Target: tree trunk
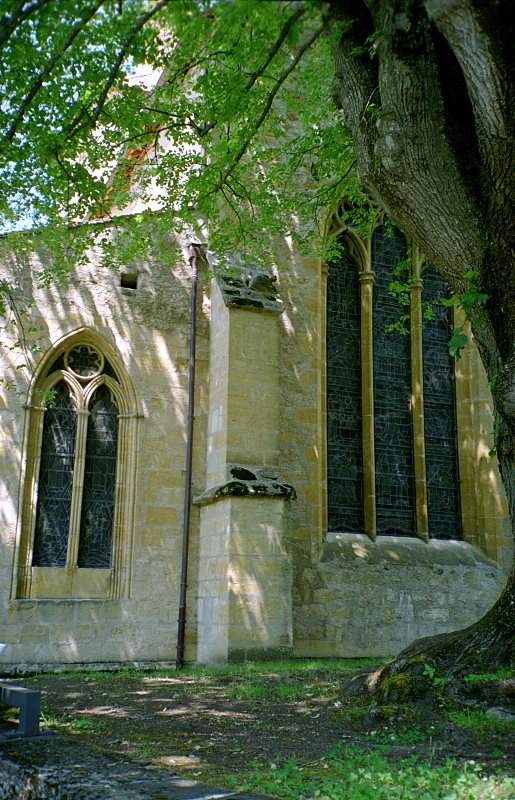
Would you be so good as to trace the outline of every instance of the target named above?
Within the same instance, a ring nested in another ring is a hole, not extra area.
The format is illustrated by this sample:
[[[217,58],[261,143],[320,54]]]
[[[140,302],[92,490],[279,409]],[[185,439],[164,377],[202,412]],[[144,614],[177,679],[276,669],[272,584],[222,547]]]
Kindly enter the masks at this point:
[[[513,179],[515,174],[514,99],[513,71],[509,56],[514,36],[509,3],[503,0],[481,5],[470,0],[349,0],[327,3],[326,10],[340,34],[334,48],[336,97],[355,142],[360,178],[373,199],[441,272],[455,294],[463,296],[472,281],[489,299],[472,303],[467,312],[492,391],[495,419],[495,446],[509,507],[513,536],[515,513],[515,297]],[[515,575],[513,571],[496,605],[478,622],[465,630],[417,641],[405,650],[382,674],[393,674],[414,660],[429,658],[441,669],[451,671],[492,669],[515,658]]]

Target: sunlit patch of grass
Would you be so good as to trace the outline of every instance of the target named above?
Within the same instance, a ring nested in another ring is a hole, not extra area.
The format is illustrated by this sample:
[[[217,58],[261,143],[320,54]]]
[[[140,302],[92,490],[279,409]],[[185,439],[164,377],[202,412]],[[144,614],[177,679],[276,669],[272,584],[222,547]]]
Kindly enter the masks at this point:
[[[249,662],[238,664],[214,667],[198,667],[194,666],[185,668],[174,675],[190,675],[194,677],[211,677],[215,678],[224,675],[233,676],[301,674],[313,672],[340,673],[370,668],[383,664],[388,659],[380,658],[357,658],[355,659],[292,659],[277,661]]]
[[[68,716],[60,716],[44,710],[41,710],[41,719],[42,727],[55,732],[68,733],[84,733],[101,732],[105,727],[101,721],[87,717],[71,718]]]
[[[140,678],[144,671],[128,667],[117,667],[112,669],[100,669],[74,670],[61,669],[49,672],[36,672],[32,673],[24,679],[27,682],[50,677],[54,679],[72,680],[79,679],[84,681],[88,681],[92,680],[100,682],[105,681],[113,681],[122,678]]]
[[[372,730],[366,735],[375,742],[385,745],[402,746],[415,746],[426,742],[434,737],[436,733],[435,726],[431,725],[424,728],[416,725],[400,729],[395,726],[390,727],[386,726],[379,730]]]
[[[67,676],[73,678],[77,677],[92,682],[115,682],[119,680],[136,679],[140,679],[143,673],[143,671],[132,668],[121,668],[114,670],[91,670],[80,672],[67,673]]]
[[[505,667],[500,669],[493,673],[471,673],[464,678],[465,682],[470,683],[479,683],[497,680],[506,680],[511,678],[515,678],[515,667]]]
[[[187,667],[180,671],[159,670],[142,676],[142,680],[146,683],[168,682],[174,684],[180,684],[182,689],[200,691],[220,683],[228,687],[226,693],[229,698],[243,700],[258,700],[275,699],[289,701],[303,700],[313,696],[327,695],[328,699],[334,695],[336,689],[328,688],[330,683],[334,684],[346,673],[377,666],[384,662],[384,659],[365,659],[297,660],[252,662],[214,667]],[[297,684],[286,684],[288,680]]]
[[[467,709],[465,710],[456,710],[448,712],[448,716],[451,721],[458,726],[467,730],[482,734],[494,733],[515,735],[515,720],[509,720],[499,719],[495,717],[487,716],[485,712],[480,710],[475,710]]]
[[[293,659],[257,662],[257,661],[209,667],[190,665],[180,669],[154,669],[146,667],[141,669],[124,667],[111,670],[99,669],[61,671],[52,675],[53,679],[85,681],[89,686],[96,683],[118,683],[118,681],[166,678],[185,682],[210,678],[236,677],[256,675],[300,675],[318,672],[339,674],[356,670],[372,668],[384,663],[389,659],[377,658],[328,659]],[[46,673],[35,673],[28,678],[29,682],[46,677]]]
[[[259,769],[247,774],[244,784],[236,778],[233,783],[241,790],[264,792],[279,800],[354,800],[451,800],[511,800],[515,795],[515,780],[507,776],[484,773],[478,765],[472,762],[461,763],[449,760],[444,764],[434,765],[411,757],[399,762],[390,762],[382,755],[376,752],[362,753],[352,747],[346,750],[340,749],[330,756],[306,767],[301,767],[292,760],[283,765],[270,764],[267,769]]]
[[[90,732],[98,730],[98,726],[97,722],[89,718],[80,718],[71,720],[69,724],[72,731],[85,732]]]
[[[318,697],[329,694],[327,686],[315,686],[311,685],[305,686],[301,684],[289,684],[265,682],[239,682],[229,687],[226,691],[226,696],[232,699],[255,701],[258,700],[276,700],[288,702],[307,701],[314,697]]]
[[[257,662],[251,661],[243,663],[209,667],[191,665],[178,670],[174,669],[128,668],[73,671],[63,671],[54,676],[59,678],[85,681],[89,684],[100,683],[116,683],[121,680],[133,680],[167,678],[179,681],[186,679],[199,680],[210,678],[217,679],[221,677],[246,677],[256,675],[300,675],[308,673],[320,672],[337,674],[376,667],[384,663],[389,659],[376,658],[326,659],[293,659]],[[39,673],[30,677],[34,678],[43,677],[45,673]]]

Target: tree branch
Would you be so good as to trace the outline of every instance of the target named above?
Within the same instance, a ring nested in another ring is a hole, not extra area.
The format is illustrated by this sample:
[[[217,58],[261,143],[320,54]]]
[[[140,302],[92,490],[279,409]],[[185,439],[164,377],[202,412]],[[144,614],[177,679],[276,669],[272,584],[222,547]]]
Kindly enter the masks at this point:
[[[4,45],[20,25],[33,13],[41,8],[49,2],[49,0],[34,0],[34,2],[24,8],[25,4],[24,0],[20,0],[14,10],[11,14],[5,14],[0,19],[0,48]]]
[[[140,15],[124,41],[119,51],[101,91],[100,95],[90,116],[88,114],[88,127],[92,128],[97,122],[102,111],[109,92],[113,85],[118,75],[121,66],[126,57],[130,47],[136,36],[151,19],[172,0],[159,0],[149,11],[144,14]],[[83,117],[86,112],[84,108],[66,131],[67,135],[72,135],[77,132],[78,128]]]
[[[259,78],[263,76],[266,70],[281,47],[294,25],[306,12],[306,7],[302,5],[288,17],[280,31],[264,62],[255,72],[250,75],[249,79],[244,87],[244,92],[249,92]],[[217,122],[215,121],[201,126],[197,126],[198,133],[202,137],[206,136],[216,126]]]
[[[291,63],[283,72],[276,81],[266,100],[264,107],[252,126],[250,131],[244,141],[240,146],[230,164],[222,173],[219,179],[209,194],[219,191],[226,182],[230,175],[247,151],[250,144],[266,119],[272,107],[275,98],[279,90],[294,70],[303,56],[320,36],[329,24],[329,20],[325,20],[308,38],[300,48]]]
[[[513,105],[515,90],[512,72],[512,64],[506,63],[502,46],[502,37],[509,39],[509,47],[513,44],[508,25],[502,26],[504,20],[501,16],[492,30],[487,29],[481,14],[481,9],[468,0],[456,0],[450,3],[439,0],[426,0],[425,5],[429,16],[447,42],[462,70],[473,112],[483,171],[481,186],[483,203],[487,217],[497,231],[504,230],[503,239],[507,230],[511,228],[513,241],[515,234],[513,227],[513,176],[515,172],[515,147]]]
[[[306,7],[302,4],[290,16],[285,22],[275,42],[270,50],[266,59],[256,72],[253,73],[245,86],[245,92],[250,91],[255,83],[264,73],[283,44],[293,26],[306,12]]]
[[[10,124],[4,137],[6,141],[11,142],[16,134],[18,127],[30,105],[56,66],[73,43],[76,38],[86,26],[105,0],[96,0],[83,17],[73,26],[65,40],[60,50],[53,55],[42,70],[37,73],[31,87],[22,100]]]

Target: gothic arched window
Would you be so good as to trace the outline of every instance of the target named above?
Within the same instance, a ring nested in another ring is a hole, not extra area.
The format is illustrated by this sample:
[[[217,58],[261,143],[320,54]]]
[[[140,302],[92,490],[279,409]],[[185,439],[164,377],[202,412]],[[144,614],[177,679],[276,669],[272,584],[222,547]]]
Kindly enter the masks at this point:
[[[392,295],[392,283],[402,283],[397,267],[411,269],[405,238],[393,227],[380,225],[368,242],[347,231],[341,259],[329,265],[327,288],[327,469],[328,531],[337,533],[366,532],[372,539],[378,534],[450,539],[461,538],[461,525],[454,376],[454,366],[447,349],[452,330],[451,311],[439,301],[448,294],[445,282],[433,268],[426,266],[421,275],[421,258],[414,259],[405,297],[410,331],[404,335],[394,330],[400,315],[398,300]],[[422,323],[422,304],[433,306],[433,319]]]
[[[131,413],[127,387],[122,386],[116,370],[97,344],[83,337],[57,349],[37,378],[33,394],[28,444],[26,494],[23,507],[22,542],[18,574],[18,597],[72,597],[119,596],[127,592],[127,570],[130,553],[130,520],[128,494],[133,484],[134,423],[138,414]]]

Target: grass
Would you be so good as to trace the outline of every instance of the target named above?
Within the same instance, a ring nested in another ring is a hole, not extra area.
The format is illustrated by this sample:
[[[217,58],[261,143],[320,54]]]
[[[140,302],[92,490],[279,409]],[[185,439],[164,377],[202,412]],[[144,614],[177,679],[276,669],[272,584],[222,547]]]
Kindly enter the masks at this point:
[[[448,717],[453,723],[466,730],[483,734],[494,733],[511,735],[515,735],[515,720],[505,720],[487,716],[484,711],[467,709],[465,710],[455,710],[448,712]]]
[[[239,683],[228,688],[226,692],[227,697],[231,699],[254,701],[273,699],[292,702],[302,700],[308,696],[305,687],[298,685],[279,685],[248,682],[250,683]]]
[[[229,677],[249,677],[267,674],[302,674],[322,671],[330,673],[339,672],[345,673],[377,666],[386,663],[387,659],[378,657],[374,658],[325,659],[296,659],[255,662],[250,661],[243,663],[209,667],[195,666],[185,666],[179,672],[175,669],[145,669],[125,668],[106,670],[63,671],[58,673],[60,677],[99,682],[110,682],[119,679],[141,679],[142,675],[148,674],[154,678],[165,677],[190,676],[195,679]]]
[[[54,714],[43,708],[41,712],[41,720],[43,727],[54,732],[71,733],[87,733],[100,732],[104,726],[102,721],[92,719],[88,717],[71,718]]]
[[[283,677],[289,675],[307,675],[314,672],[343,673],[380,666],[388,660],[383,658],[355,658],[353,659],[293,659],[277,661],[249,662],[239,664],[211,667],[188,666],[182,669],[179,674],[196,678],[217,678],[224,677],[257,679],[265,675],[275,675]],[[152,673],[157,676],[166,676],[177,675],[176,672],[167,671]]]
[[[319,696],[326,696],[327,699],[336,698],[337,694],[335,688],[323,683],[312,684],[306,689],[305,682],[285,683],[288,679],[295,680],[300,678],[309,679],[310,673],[319,673],[318,678],[323,678],[326,674],[333,682],[346,673],[381,665],[386,659],[372,658],[361,659],[307,660],[293,660],[262,662],[248,662],[243,664],[220,667],[191,667],[183,669],[180,674],[204,681],[226,679],[227,687],[225,693],[229,699],[250,701],[275,700],[286,702],[296,702]],[[169,677],[172,673],[156,673],[154,677]]]
[[[515,667],[507,667],[501,668],[495,673],[474,673],[470,674],[465,677],[465,682],[470,683],[481,683],[496,680],[507,680],[505,679],[515,678]]]
[[[395,727],[387,727],[377,731],[371,731],[368,735],[374,742],[390,746],[413,746],[424,743],[431,739],[435,733],[435,726],[430,725],[423,729],[416,725],[402,729],[398,729]]]
[[[42,709],[41,712],[41,721],[44,727],[55,731],[66,732],[90,732],[99,728],[99,723],[88,718],[68,719],[62,716],[56,715]],[[0,721],[17,724],[19,720],[19,709],[7,706],[0,706]]]
[[[103,691],[110,690],[113,697],[118,695],[119,687],[129,681],[159,683],[160,679],[178,681],[178,691],[185,694],[209,691],[215,686],[224,693],[228,700],[255,701],[300,702],[322,697],[326,700],[337,699],[341,677],[346,673],[377,666],[384,663],[384,659],[376,658],[353,659],[292,660],[253,662],[215,667],[185,667],[179,672],[173,669],[157,670],[140,670],[128,668],[117,670],[94,670],[66,672],[59,673],[59,678],[69,679],[87,684],[89,693],[97,686]],[[51,713],[44,708],[41,720],[46,727],[55,731],[73,733],[90,733],[101,732],[107,722],[89,717],[71,717],[67,714]],[[146,744],[139,748],[138,757],[143,758],[147,752]],[[136,749],[141,742],[135,741]]]
[[[450,760],[438,766],[411,758],[394,764],[379,753],[363,753],[354,748],[340,748],[327,758],[303,768],[291,761],[281,766],[271,764],[268,769],[251,771],[242,787],[240,780],[234,782],[234,786],[249,791],[260,791],[280,800],[512,800],[515,795],[515,779],[497,774],[485,774],[475,762],[458,763]]]
[[[214,785],[260,793],[282,800],[514,800],[515,780],[508,767],[515,724],[473,710],[457,711],[440,705],[428,715],[427,709],[410,704],[383,706],[371,713],[370,704],[359,697],[342,696],[341,688],[349,673],[378,666],[384,659],[305,660],[236,664],[222,667],[146,670],[91,671],[44,679],[48,685],[44,723],[49,727],[82,746],[106,755],[151,763]],[[494,675],[471,676],[479,681],[511,677],[505,669]],[[102,716],[102,705],[116,703],[113,715]],[[491,771],[492,757],[502,772]]]

